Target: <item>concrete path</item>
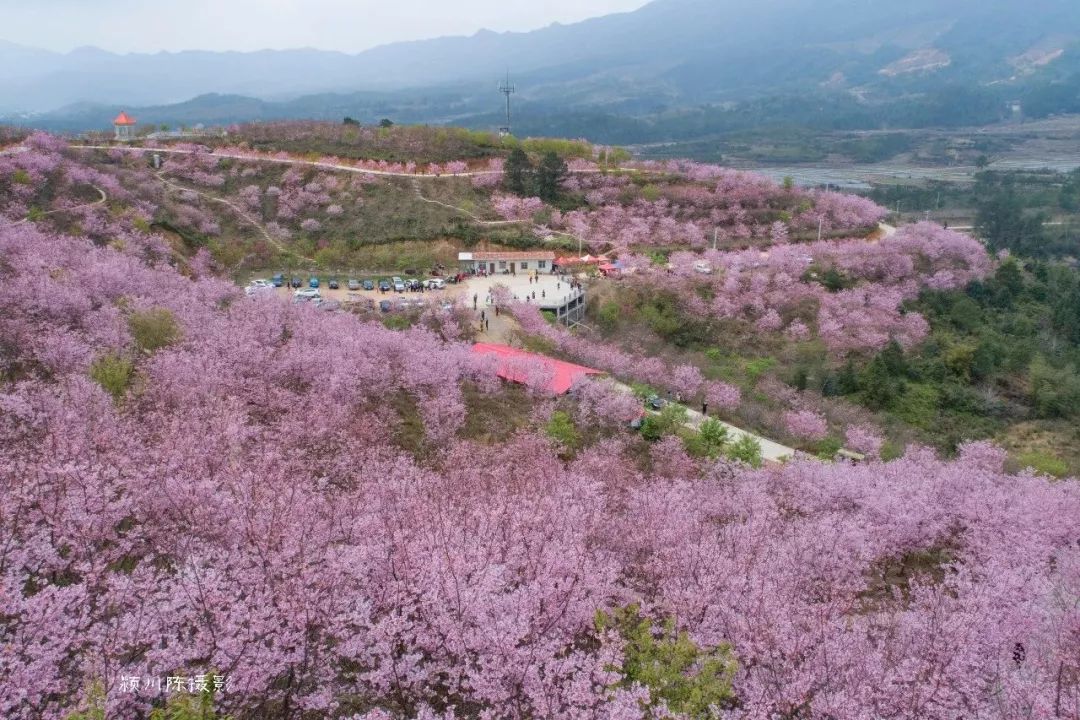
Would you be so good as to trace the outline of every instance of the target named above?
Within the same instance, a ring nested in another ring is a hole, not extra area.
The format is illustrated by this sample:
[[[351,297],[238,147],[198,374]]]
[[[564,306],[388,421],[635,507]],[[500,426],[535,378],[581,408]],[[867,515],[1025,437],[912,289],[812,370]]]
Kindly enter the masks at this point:
[[[780,463],[795,457],[796,450],[761,436],[742,429],[713,417],[709,417],[719,422],[727,429],[729,440],[736,443],[746,435],[754,439],[760,444],[762,461]],[[684,405],[687,416],[686,427],[697,430],[707,418],[702,413]],[[629,394],[634,394],[633,389],[623,383],[612,381],[615,387]],[[658,414],[654,410],[652,414]]]
[[[485,330],[477,334],[476,339],[480,342],[508,345],[511,337],[520,327],[509,313],[501,312],[496,316],[494,307],[489,307],[474,312],[474,327],[480,327],[480,313],[484,311],[487,322]]]
[[[411,173],[386,171],[321,161],[305,160],[294,158],[281,158],[255,153],[236,153],[217,151],[210,153],[194,150],[171,148],[151,148],[129,145],[78,145],[72,144],[70,149],[106,150],[133,153],[151,153],[185,155],[212,155],[216,157],[256,162],[264,162],[276,164],[305,166],[357,174],[414,179],[420,178],[471,177],[501,175],[503,171],[486,170],[457,173],[429,173],[417,172]],[[569,174],[599,174],[609,172],[641,172],[633,168],[616,168],[568,169]]]
[[[795,456],[795,449],[784,446],[776,442],[737,427],[716,418],[710,418],[717,420],[728,430],[729,438],[733,441],[737,441],[746,436],[752,437],[760,444],[762,459],[769,462],[782,462]],[[687,407],[688,422],[687,426],[697,430],[707,418],[698,411]]]

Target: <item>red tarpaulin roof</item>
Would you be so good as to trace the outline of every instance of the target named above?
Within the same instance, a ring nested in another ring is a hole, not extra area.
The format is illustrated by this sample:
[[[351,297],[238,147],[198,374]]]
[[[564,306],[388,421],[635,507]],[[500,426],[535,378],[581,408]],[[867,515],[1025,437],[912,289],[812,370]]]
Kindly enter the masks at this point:
[[[117,117],[114,121],[114,125],[137,125],[136,120],[132,118],[122,111]]]
[[[498,376],[509,381],[530,385],[542,378],[552,392],[559,395],[567,393],[575,382],[584,376],[604,374],[602,371],[547,357],[504,345],[477,343],[471,348],[476,354],[497,356],[499,361]],[[533,373],[529,372],[531,366],[541,368],[542,372]]]

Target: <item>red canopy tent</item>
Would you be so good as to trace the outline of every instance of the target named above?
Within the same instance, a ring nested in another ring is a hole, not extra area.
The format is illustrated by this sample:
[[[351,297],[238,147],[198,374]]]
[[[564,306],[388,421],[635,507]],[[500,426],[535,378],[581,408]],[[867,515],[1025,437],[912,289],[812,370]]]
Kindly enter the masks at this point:
[[[506,380],[528,385],[535,384],[539,378],[548,383],[548,389],[555,394],[561,395],[569,391],[577,380],[588,375],[601,375],[601,371],[503,345],[484,343],[476,343],[471,350],[476,354],[497,356],[498,360],[498,376]],[[534,373],[529,372],[530,366],[542,369],[543,372]]]

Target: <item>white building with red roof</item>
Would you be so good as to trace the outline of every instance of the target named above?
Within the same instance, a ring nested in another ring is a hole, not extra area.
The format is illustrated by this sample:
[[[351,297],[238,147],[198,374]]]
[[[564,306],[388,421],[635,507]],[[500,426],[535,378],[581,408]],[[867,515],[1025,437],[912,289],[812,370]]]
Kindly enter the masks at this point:
[[[493,275],[500,274],[515,274],[519,272],[526,274],[551,274],[556,254],[550,251],[536,250],[523,251],[473,252],[460,252],[458,258],[463,270],[468,273],[473,273]]]

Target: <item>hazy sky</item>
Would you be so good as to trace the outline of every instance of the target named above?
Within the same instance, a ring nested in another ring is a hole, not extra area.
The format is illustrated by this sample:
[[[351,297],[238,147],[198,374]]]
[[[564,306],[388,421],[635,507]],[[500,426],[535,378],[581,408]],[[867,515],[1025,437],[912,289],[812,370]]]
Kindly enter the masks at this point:
[[[228,50],[310,47],[353,52],[389,42],[449,35],[471,34],[482,27],[496,31],[536,29],[556,21],[565,23],[644,6],[648,0],[413,0],[0,0],[0,39],[63,52],[87,44],[119,52],[195,49]]]

